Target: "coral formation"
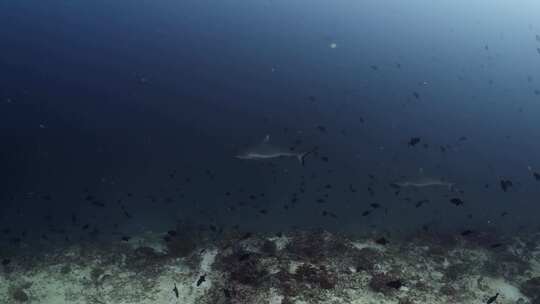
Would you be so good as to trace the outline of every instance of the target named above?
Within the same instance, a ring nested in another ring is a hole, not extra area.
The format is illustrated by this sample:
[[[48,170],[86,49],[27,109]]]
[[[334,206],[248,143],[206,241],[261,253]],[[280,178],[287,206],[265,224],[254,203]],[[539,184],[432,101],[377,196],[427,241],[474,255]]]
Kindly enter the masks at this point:
[[[498,304],[517,303],[532,304],[540,302],[540,251],[536,239],[507,241],[503,248],[472,244],[471,240],[442,234],[424,234],[411,238],[380,241],[380,237],[350,238],[318,230],[292,232],[276,236],[225,231],[219,242],[200,234],[190,239],[192,243],[175,253],[169,245],[174,239],[180,240],[181,232],[167,232],[168,240],[163,240],[163,232],[154,237],[134,238],[127,242],[100,244],[83,243],[47,251],[37,257],[27,253],[10,256],[12,272],[0,272],[0,299],[8,299],[14,304],[27,302],[69,304],[95,303],[146,304],[174,303],[221,304],[267,303],[271,304],[364,303],[482,303],[499,292]],[[494,238],[481,235],[487,245]]]

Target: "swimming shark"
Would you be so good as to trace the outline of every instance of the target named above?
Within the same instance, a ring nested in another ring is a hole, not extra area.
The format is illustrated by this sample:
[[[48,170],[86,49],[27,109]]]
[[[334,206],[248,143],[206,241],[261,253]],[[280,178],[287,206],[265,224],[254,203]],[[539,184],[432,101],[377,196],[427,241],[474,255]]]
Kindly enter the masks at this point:
[[[302,166],[305,164],[305,158],[309,155],[317,150],[316,147],[310,151],[304,152],[296,152],[275,146],[274,146],[269,143],[270,139],[270,135],[266,135],[262,143],[248,149],[244,152],[234,156],[239,159],[250,160],[261,160],[278,158],[285,157],[296,157]]]
[[[454,187],[454,183],[449,182],[442,179],[427,177],[422,177],[414,180],[408,180],[404,181],[394,182],[390,184],[392,187],[399,188],[412,187],[416,188],[435,187],[446,187],[453,192]]]

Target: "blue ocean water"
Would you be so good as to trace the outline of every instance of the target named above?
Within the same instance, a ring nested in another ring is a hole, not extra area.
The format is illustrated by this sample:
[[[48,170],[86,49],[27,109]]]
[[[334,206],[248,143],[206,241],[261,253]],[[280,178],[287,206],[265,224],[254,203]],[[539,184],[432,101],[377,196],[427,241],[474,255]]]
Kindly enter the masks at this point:
[[[148,229],[165,230],[180,220],[190,220],[206,228],[233,227],[253,231],[279,231],[299,227],[315,227],[356,233],[373,229],[395,233],[420,229],[534,231],[538,229],[540,182],[539,134],[540,92],[540,4],[536,1],[394,1],[287,1],[279,0],[265,1],[133,1],[49,2],[28,0],[0,2],[0,165],[1,191],[0,216],[3,240],[23,238],[72,239],[129,234]],[[268,134],[272,146],[290,154],[317,150],[306,157],[304,167],[293,156],[251,161],[234,157],[262,143]],[[398,186],[394,184],[428,179],[449,183],[453,186]]]

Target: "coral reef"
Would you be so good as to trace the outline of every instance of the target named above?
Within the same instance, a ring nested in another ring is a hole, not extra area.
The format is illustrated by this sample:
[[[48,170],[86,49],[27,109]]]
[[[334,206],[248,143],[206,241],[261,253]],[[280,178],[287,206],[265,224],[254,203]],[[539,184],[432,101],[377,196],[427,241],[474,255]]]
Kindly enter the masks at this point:
[[[503,246],[493,246],[501,241],[500,237],[479,233],[480,244],[474,244],[472,235],[462,236],[423,233],[412,238],[376,237],[352,238],[320,230],[296,231],[278,236],[224,231],[219,241],[196,233],[185,237],[176,230],[106,244],[82,243],[43,251],[40,255],[23,253],[10,255],[9,272],[0,271],[0,300],[9,299],[8,303],[33,303],[84,304],[88,303],[153,304],[169,303],[226,304],[260,303],[264,304],[347,303],[355,304],[370,303],[392,304],[431,303],[483,303],[499,292],[498,304],[518,303],[533,304],[540,302],[540,249],[537,237],[506,239]]]

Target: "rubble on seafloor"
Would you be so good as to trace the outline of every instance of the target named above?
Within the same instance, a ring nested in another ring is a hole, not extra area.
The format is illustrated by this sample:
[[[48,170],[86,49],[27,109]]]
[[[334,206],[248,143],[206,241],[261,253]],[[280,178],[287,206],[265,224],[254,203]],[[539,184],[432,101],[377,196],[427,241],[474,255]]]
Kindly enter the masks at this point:
[[[199,303],[206,304],[267,304],[348,303],[356,304],[383,303],[407,304],[418,303],[484,303],[497,294],[496,303],[540,304],[540,246],[536,239],[513,238],[501,240],[487,233],[480,233],[469,237],[425,233],[402,239],[352,238],[319,230],[308,230],[276,235],[229,233],[217,240],[184,237],[172,234],[163,242],[163,234],[149,234],[131,238],[128,242],[82,243],[26,255],[0,252],[10,263],[0,267],[0,303],[141,304]]]

